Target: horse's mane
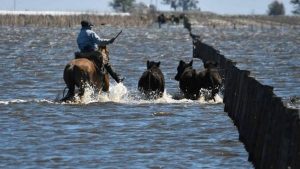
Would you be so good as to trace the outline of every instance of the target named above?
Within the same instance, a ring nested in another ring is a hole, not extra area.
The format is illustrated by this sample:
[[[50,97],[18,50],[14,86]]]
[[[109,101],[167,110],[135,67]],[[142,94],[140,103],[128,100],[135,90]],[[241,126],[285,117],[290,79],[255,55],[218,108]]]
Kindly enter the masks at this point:
[[[104,52],[108,57],[109,55],[109,48],[106,46],[99,46],[99,49],[103,55]]]

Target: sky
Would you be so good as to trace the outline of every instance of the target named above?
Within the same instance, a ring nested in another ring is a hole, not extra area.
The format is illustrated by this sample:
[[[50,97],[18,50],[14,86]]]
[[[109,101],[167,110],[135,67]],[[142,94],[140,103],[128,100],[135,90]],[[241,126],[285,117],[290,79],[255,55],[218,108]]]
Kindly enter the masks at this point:
[[[0,0],[0,10],[14,10],[14,8],[17,10],[28,10],[41,11],[45,10],[50,11],[92,11],[107,12],[111,12],[114,10],[109,6],[109,2],[111,2],[114,0]],[[201,11],[207,11],[216,13],[221,14],[266,14],[268,9],[268,5],[275,0],[199,0],[198,6],[200,7]],[[136,2],[143,2],[146,4],[153,4],[157,6],[159,10],[170,10],[169,5],[163,5],[160,0],[136,0]],[[286,14],[290,14],[294,7],[290,4],[290,0],[279,0],[284,4],[285,8]]]

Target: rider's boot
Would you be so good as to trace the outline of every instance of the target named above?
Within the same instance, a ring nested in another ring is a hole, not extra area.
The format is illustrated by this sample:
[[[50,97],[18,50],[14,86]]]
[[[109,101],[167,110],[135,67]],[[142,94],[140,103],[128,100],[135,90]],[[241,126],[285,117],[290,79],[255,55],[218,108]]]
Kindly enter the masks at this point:
[[[105,63],[105,68],[107,71],[117,83],[119,83],[123,81],[124,81],[125,78],[120,76],[120,75],[115,72],[112,67],[108,62],[106,65]]]

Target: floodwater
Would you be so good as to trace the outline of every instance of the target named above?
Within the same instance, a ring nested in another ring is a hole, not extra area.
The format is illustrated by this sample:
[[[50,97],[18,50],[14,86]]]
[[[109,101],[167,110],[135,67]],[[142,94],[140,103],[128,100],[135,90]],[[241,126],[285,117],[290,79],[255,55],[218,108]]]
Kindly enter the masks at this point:
[[[180,26],[166,26],[159,30],[155,27],[145,28],[123,28],[123,32],[110,48],[111,63],[126,79],[123,84],[117,84],[111,79],[110,94],[97,97],[86,95],[82,103],[61,104],[55,101],[61,97],[65,86],[62,76],[64,67],[68,61],[73,58],[73,53],[78,49],[75,41],[79,28],[64,28],[0,27],[0,78],[0,113],[0,168],[248,168],[252,168],[252,164],[247,161],[248,155],[238,137],[237,129],[223,110],[222,95],[216,96],[216,102],[207,102],[202,99],[194,101],[184,99],[178,100],[171,99],[179,93],[178,84],[174,79],[177,65],[180,60],[190,61],[192,57],[192,41],[187,32]],[[145,69],[147,60],[161,61],[161,68],[166,80],[166,90],[163,98],[156,100],[144,100],[137,90],[137,82]],[[222,49],[221,53],[235,55],[238,62],[247,65],[250,59],[241,49],[235,46],[242,41],[244,33],[250,34],[248,30],[211,30],[199,27],[195,31],[205,32],[205,40],[215,44]],[[271,85],[278,82],[278,86],[286,87],[284,96],[293,95],[299,91],[299,39],[294,44],[289,42],[295,61],[286,61],[293,66],[285,66],[287,75],[280,80],[272,80]],[[94,28],[104,38],[113,37],[121,28],[105,26]],[[280,79],[281,74],[277,75],[261,66],[250,66],[258,75],[260,71],[266,72],[260,76],[266,79],[271,76]],[[203,69],[202,62],[194,58],[194,68]],[[261,61],[271,67],[270,58],[266,56]],[[280,54],[273,56],[270,45],[265,44],[271,51],[270,55],[281,61]],[[266,32],[265,37],[272,41],[273,34]],[[257,46],[247,46],[247,50],[252,51],[257,50]],[[289,93],[291,88],[295,90],[293,94]],[[298,30],[285,30],[289,33]],[[284,85],[279,82],[287,80]],[[291,70],[298,71],[295,75]],[[252,56],[260,54],[254,52]],[[235,40],[240,36],[240,41]]]
[[[281,27],[264,27],[257,28],[247,27],[235,29],[224,29],[220,28],[212,29],[197,27],[199,28],[194,29],[194,33],[202,36],[204,42],[212,45],[228,58],[237,62],[237,67],[243,70],[250,70],[252,76],[265,85],[274,86],[274,92],[277,96],[282,97],[283,101],[290,107],[300,109],[300,47],[300,31],[299,27],[293,27],[283,26]],[[292,98],[297,99],[295,104],[289,103]]]

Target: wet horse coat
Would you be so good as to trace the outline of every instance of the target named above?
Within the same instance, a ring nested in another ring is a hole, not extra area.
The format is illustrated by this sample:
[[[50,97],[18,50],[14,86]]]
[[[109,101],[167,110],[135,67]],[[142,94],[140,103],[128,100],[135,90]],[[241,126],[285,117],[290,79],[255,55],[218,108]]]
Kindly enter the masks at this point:
[[[165,85],[164,76],[159,67],[160,66],[160,62],[147,61],[147,70],[144,72],[139,80],[138,85],[138,89],[149,99],[156,99],[162,97],[163,95]]]
[[[67,87],[69,89],[67,94],[63,99],[62,97],[61,101],[65,101],[72,100],[75,94],[75,86],[79,88],[79,96],[82,96],[84,94],[85,88],[87,85],[91,86],[95,89],[100,93],[102,91],[108,91],[109,89],[109,78],[108,74],[100,70],[103,70],[103,62],[97,63],[97,65],[92,61],[86,58],[78,58],[70,61],[65,67],[63,77]]]

